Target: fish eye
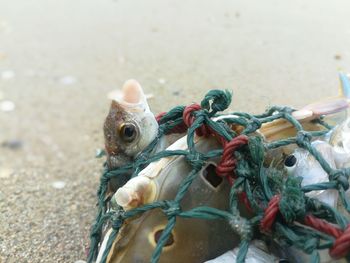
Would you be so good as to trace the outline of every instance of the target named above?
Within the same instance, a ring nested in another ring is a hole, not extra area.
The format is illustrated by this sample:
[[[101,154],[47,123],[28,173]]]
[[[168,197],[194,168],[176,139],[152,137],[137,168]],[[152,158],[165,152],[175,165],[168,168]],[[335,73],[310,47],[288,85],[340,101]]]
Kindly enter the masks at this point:
[[[157,244],[161,236],[164,229],[159,229],[161,230],[157,230],[154,234],[154,240],[155,244]],[[172,233],[171,232],[168,238],[168,239],[164,245],[164,247],[168,247],[174,244],[174,238]]]
[[[135,125],[131,123],[126,123],[128,124],[123,124],[120,128],[120,129],[119,133],[122,140],[126,142],[131,142],[136,138],[137,134],[137,129]]]
[[[291,154],[292,155],[288,155],[284,161],[284,167],[286,170],[288,175],[294,175],[296,170],[297,162],[298,161],[295,155]]]
[[[297,160],[295,156],[292,154],[288,156],[287,156],[284,162],[284,165],[287,167],[292,167],[296,164]]]

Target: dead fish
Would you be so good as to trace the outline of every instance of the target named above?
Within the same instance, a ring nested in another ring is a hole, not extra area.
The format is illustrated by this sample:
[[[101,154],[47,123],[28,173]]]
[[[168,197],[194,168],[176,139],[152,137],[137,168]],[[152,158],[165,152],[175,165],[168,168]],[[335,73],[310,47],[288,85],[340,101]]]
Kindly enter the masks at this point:
[[[162,251],[160,262],[174,263],[181,262],[202,262],[218,257],[234,247],[239,243],[239,237],[233,230],[228,222],[217,220],[186,219],[178,217],[174,228]],[[183,156],[176,156],[162,159],[149,165],[135,177],[131,179],[123,186],[117,190],[112,199],[116,203],[127,210],[160,200],[173,200],[183,179],[192,169]],[[153,209],[137,217],[127,219],[119,231],[118,235],[114,241],[107,259],[109,263],[149,262],[159,239],[168,221],[166,215],[159,209]],[[181,203],[181,209],[185,211],[203,205],[223,210],[228,210],[230,185],[221,181],[214,183],[213,177],[218,178],[214,171],[219,159],[214,158],[208,162],[195,179]],[[347,101],[343,99],[337,99],[326,105],[326,110],[323,103],[321,110],[314,105],[309,109],[294,113],[294,117],[305,122],[316,118],[324,114],[341,111],[348,107]],[[105,143],[110,164],[120,165],[127,160],[132,160],[137,152],[124,146],[125,141],[120,141],[119,129],[114,138],[122,145]],[[196,149],[204,153],[221,147],[213,138],[196,138]],[[170,146],[167,150],[187,150],[186,135]],[[112,230],[110,229],[107,233],[101,246],[97,260],[99,263],[104,253],[108,238]],[[277,134],[290,126],[284,128],[283,123],[275,122],[272,126],[271,134]],[[302,172],[305,168],[301,163],[294,172],[298,175],[298,169]],[[268,129],[261,129],[260,133],[267,136]],[[107,131],[117,131],[115,125]],[[105,132],[107,142],[109,142],[108,134],[112,133]],[[115,117],[115,111],[110,114]],[[266,124],[264,128],[271,128]],[[127,100],[134,101],[132,97]],[[323,176],[321,180],[326,180]]]
[[[134,80],[127,80],[123,87],[122,96],[113,100],[107,117],[104,124],[105,147],[107,155],[107,162],[110,169],[114,169],[123,165],[133,160],[133,158],[150,144],[156,136],[158,131],[158,124],[154,116],[149,107],[143,91],[139,83]]]
[[[287,156],[284,162],[285,169],[287,169],[288,175],[293,176],[298,176],[303,178],[301,185],[305,186],[329,181],[328,175],[321,166],[311,153],[306,150],[299,148],[297,148],[291,155]],[[333,207],[336,207],[338,196],[338,192],[335,190],[320,190],[318,191],[313,191],[306,193],[307,196],[318,199],[323,202]],[[312,141],[312,145],[321,153],[323,157],[329,164],[332,168],[336,168],[335,159],[333,149],[331,145],[326,142],[318,140],[313,142]]]
[[[158,124],[153,114],[150,109],[143,91],[139,83],[135,80],[129,80],[124,83],[120,97],[115,97],[112,101],[109,112],[105,120],[103,129],[105,141],[105,150],[107,157],[107,165],[109,170],[113,170],[129,163],[155,139],[158,131]],[[105,196],[105,200],[109,200],[119,186],[125,184],[127,180],[131,177],[131,174],[125,174],[113,179],[109,180],[107,192]],[[160,142],[154,151],[160,150],[162,146]]]
[[[229,223],[223,220],[207,220],[183,218],[178,217],[175,226],[162,252],[160,262],[172,263],[185,262],[202,262],[219,256],[236,246],[239,242],[239,237],[233,230]],[[126,210],[159,200],[173,200],[183,179],[189,174],[192,168],[182,155],[162,159],[147,166],[138,176],[131,179],[122,187],[118,189],[113,198],[116,202]],[[107,262],[111,263],[132,262],[149,262],[158,240],[168,221],[166,215],[159,209],[153,209],[138,217],[128,219],[123,225],[110,251]],[[210,159],[193,182],[181,203],[181,209],[185,211],[195,207],[204,205],[224,210],[228,210],[230,185],[215,174],[215,169],[219,159]],[[221,148],[215,138],[196,138],[196,149],[202,153]],[[166,149],[170,150],[187,150],[187,137],[185,136]],[[101,245],[97,262],[99,262],[104,251],[104,245]],[[220,180],[214,183],[213,177]]]

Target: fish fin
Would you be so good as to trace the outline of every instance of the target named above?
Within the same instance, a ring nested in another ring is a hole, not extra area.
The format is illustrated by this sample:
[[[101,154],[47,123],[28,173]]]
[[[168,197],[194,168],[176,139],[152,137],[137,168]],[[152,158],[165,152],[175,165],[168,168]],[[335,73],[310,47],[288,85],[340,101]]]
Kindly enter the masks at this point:
[[[338,98],[331,98],[315,103],[310,104],[304,107],[302,110],[308,110],[312,111],[315,116],[327,115],[339,112],[344,110],[348,108],[348,103],[346,99],[337,97]]]

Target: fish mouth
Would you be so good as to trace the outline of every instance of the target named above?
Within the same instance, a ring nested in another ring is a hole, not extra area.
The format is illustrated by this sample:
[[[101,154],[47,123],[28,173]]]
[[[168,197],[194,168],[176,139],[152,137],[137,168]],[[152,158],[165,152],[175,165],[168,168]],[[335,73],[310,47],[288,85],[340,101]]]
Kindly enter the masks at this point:
[[[108,154],[107,157],[107,165],[109,169],[109,170],[113,170],[125,165],[131,162],[132,160],[133,159],[124,154],[119,153],[117,154]]]

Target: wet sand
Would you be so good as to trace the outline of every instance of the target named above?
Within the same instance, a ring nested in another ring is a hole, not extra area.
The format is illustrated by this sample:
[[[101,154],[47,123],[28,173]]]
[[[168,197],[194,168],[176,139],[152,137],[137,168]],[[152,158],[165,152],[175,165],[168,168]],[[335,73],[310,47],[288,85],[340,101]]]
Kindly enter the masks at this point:
[[[0,103],[7,99],[15,104],[15,109],[7,112],[0,110],[0,246],[0,262],[73,262],[85,259],[85,249],[88,244],[89,229],[95,215],[96,192],[103,160],[94,158],[95,150],[103,147],[102,124],[109,106],[106,93],[121,86],[127,78],[137,78],[147,92],[155,95],[150,102],[154,113],[167,110],[176,105],[199,101],[210,88],[224,88],[233,90],[234,97],[231,109],[261,113],[269,105],[278,104],[298,107],[321,98],[337,94],[339,70],[350,71],[350,40],[349,13],[350,3],[346,1],[291,1],[287,3],[276,0],[262,1],[188,1],[182,4],[178,1],[78,0],[74,1],[32,0],[0,0]]]

